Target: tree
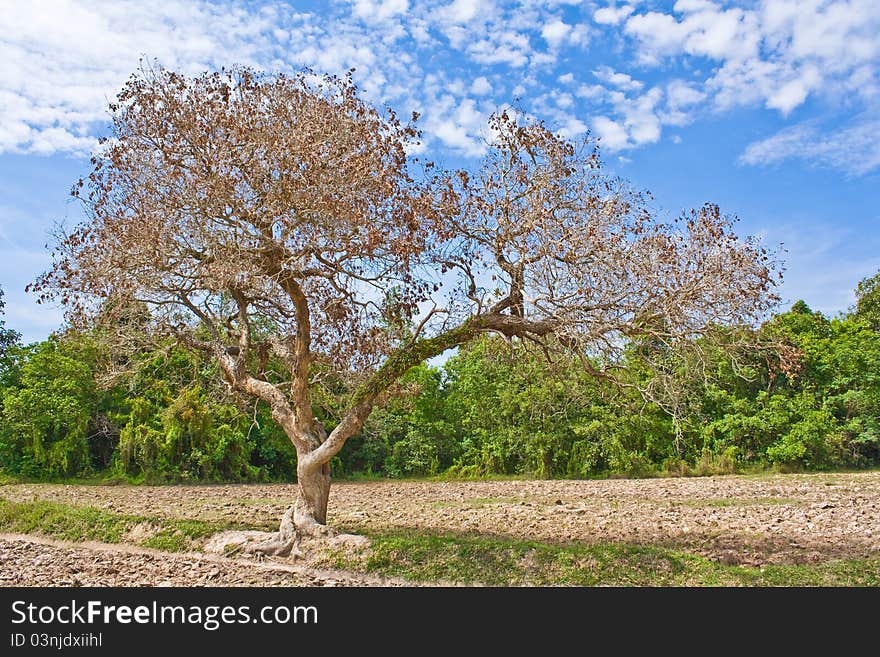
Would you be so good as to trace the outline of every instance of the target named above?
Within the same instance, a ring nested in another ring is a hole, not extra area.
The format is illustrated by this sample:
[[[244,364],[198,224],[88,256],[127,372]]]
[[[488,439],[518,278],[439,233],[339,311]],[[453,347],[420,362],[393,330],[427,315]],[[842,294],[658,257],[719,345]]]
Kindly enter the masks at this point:
[[[17,344],[20,339],[20,334],[13,330],[5,328],[5,322],[2,317],[5,307],[5,303],[3,299],[4,293],[0,287],[0,367],[1,367],[9,348]]]
[[[50,340],[40,344],[21,367],[19,386],[5,389],[3,396],[3,419],[12,435],[13,445],[7,445],[4,451],[13,453],[19,464],[17,470],[31,476],[75,476],[84,474],[90,469],[88,427],[97,403],[97,397],[92,372],[87,364],[67,353],[57,341]]]
[[[856,317],[863,319],[875,330],[880,329],[880,272],[870,277],[867,277],[859,282],[855,294],[857,299],[856,312]]]
[[[53,268],[34,284],[42,299],[58,298],[68,306],[71,319],[101,314],[108,321],[135,301],[152,308],[151,326],[213,356],[232,390],[264,400],[297,450],[298,496],[275,539],[251,549],[285,554],[298,537],[325,534],[331,460],[408,370],[430,358],[488,332],[548,350],[574,351],[593,375],[612,376],[627,341],[649,338],[671,352],[713,323],[750,322],[772,303],[773,262],[752,240],[739,239],[717,207],[709,204],[669,225],[652,216],[645,197],[601,173],[595,145],[589,141],[578,147],[538,123],[500,112],[489,123],[493,137],[486,160],[476,172],[436,173],[430,162],[417,180],[408,151],[420,137],[416,128],[362,100],[351,77],[317,76],[310,72],[266,77],[245,69],[187,77],[160,68],[133,75],[112,107],[112,138],[93,159],[93,172],[72,190],[83,202],[87,219],[60,243]],[[339,422],[330,430],[317,420],[312,406],[315,387],[332,371],[354,381]],[[263,368],[270,355],[284,362],[280,376]]]

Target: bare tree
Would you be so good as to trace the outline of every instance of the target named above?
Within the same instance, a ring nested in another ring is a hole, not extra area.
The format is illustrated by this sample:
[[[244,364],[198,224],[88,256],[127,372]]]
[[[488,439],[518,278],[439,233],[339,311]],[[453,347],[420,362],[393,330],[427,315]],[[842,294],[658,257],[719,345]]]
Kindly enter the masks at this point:
[[[255,549],[286,554],[296,537],[328,533],[329,461],[360,428],[373,408],[409,368],[488,331],[545,349],[574,351],[595,376],[612,375],[628,343],[651,340],[653,351],[672,351],[716,324],[752,322],[772,303],[773,264],[754,241],[739,239],[717,207],[708,205],[669,225],[655,219],[642,195],[600,173],[598,155],[591,141],[575,146],[539,124],[504,112],[491,118],[489,154],[478,171],[431,175],[430,163],[416,180],[406,151],[420,136],[392,112],[381,113],[361,99],[351,79],[311,74],[265,77],[244,69],[189,78],[162,69],[133,75],[112,108],[113,134],[93,163],[93,173],[73,189],[86,208],[87,220],[60,243],[54,267],[34,284],[44,298],[61,298],[74,318],[140,303],[152,308],[150,330],[174,335],[186,344],[212,354],[232,389],[266,402],[297,450],[298,498],[283,520],[278,538]],[[329,433],[312,413],[314,377],[335,368],[357,381],[340,422]],[[260,367],[269,352],[286,364],[286,380],[273,380]]]

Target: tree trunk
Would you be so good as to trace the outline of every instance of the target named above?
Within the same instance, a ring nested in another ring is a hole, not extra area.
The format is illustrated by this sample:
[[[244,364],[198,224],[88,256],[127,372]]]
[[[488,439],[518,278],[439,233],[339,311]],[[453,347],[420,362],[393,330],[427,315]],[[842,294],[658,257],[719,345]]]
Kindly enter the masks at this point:
[[[326,525],[327,508],[331,481],[329,464],[303,464],[304,459],[299,459],[297,470],[298,495],[294,507],[294,524],[297,532],[302,535],[309,535],[325,534],[329,531]]]

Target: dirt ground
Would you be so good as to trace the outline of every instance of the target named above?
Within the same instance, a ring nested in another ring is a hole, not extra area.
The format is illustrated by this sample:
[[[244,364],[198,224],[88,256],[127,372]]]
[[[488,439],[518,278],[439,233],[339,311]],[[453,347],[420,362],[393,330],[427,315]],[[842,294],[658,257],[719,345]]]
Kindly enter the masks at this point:
[[[408,586],[412,584],[397,580],[331,570],[322,570],[271,561],[260,563],[199,554],[173,554],[126,545],[111,545],[96,543],[72,543],[28,535],[0,534],[0,586],[174,586],[181,587],[204,586],[294,586],[345,587],[360,586]]]
[[[791,564],[876,555],[880,549],[880,472],[588,481],[378,482],[335,482],[331,492],[328,523],[351,530],[423,529],[436,533],[463,532],[551,542],[619,542],[665,546],[707,556],[727,564]],[[95,507],[118,513],[209,520],[231,520],[259,528],[273,527],[296,494],[293,485],[129,486],[83,486],[17,484],[0,487],[0,497],[21,502],[38,499]],[[150,581],[179,582],[177,559],[192,565],[195,574],[183,574],[185,580],[217,585],[324,582],[352,585],[377,583],[356,575],[345,581],[343,574],[263,570],[255,574],[250,567],[207,577],[216,568],[206,559],[133,550],[154,574]],[[129,558],[117,548],[82,547],[51,542],[24,543],[22,538],[0,537],[1,584],[24,583],[37,572],[20,570],[29,559],[76,561],[76,550],[88,551],[79,561],[97,560],[95,569],[86,568],[77,575],[83,584],[101,584],[104,559],[115,569],[113,558]]]

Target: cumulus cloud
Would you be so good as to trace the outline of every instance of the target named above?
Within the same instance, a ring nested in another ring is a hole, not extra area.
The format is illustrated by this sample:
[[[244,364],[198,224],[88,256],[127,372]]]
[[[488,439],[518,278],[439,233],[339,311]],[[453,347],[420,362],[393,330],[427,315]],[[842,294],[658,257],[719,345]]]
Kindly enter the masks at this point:
[[[627,18],[634,11],[634,7],[629,4],[625,4],[618,7],[612,6],[602,7],[594,12],[593,18],[596,23],[606,25],[617,25]]]
[[[409,9],[409,4],[408,0],[353,0],[352,5],[352,11],[356,16],[370,20],[384,20],[396,15],[405,13]]]
[[[630,75],[616,71],[608,66],[601,66],[592,72],[599,80],[625,91],[636,91],[640,89],[644,86],[642,82],[633,79]]]
[[[571,31],[571,26],[557,18],[543,25],[541,31],[541,35],[551,47],[559,47],[565,40]]]
[[[478,96],[483,96],[492,92],[493,88],[488,79],[484,76],[476,77],[470,87],[472,93]]]
[[[558,131],[558,134],[567,139],[572,139],[580,136],[584,134],[588,131],[588,127],[586,123],[577,118],[572,116],[568,116],[563,123],[561,127]]]
[[[662,122],[667,125],[682,126],[689,124],[693,119],[693,108],[703,102],[707,95],[705,91],[693,84],[681,79],[675,79],[667,83],[665,91],[665,106],[661,114]]]
[[[270,5],[246,9],[238,5],[222,6],[203,1],[187,2],[165,0],[149,3],[127,0],[96,3],[71,0],[47,6],[43,3],[10,3],[0,15],[0,30],[4,35],[0,45],[0,107],[4,118],[0,146],[4,150],[45,153],[88,150],[107,118],[106,107],[128,76],[138,67],[141,55],[190,73],[233,63],[278,68],[289,50],[289,32],[296,31],[307,44],[312,33],[308,16],[280,10]]]
[[[292,6],[276,2],[220,2],[216,0],[159,0],[148,4],[135,0],[93,1],[67,0],[48,9],[41,3],[13,3],[0,14],[0,116],[0,152],[69,153],[84,155],[93,149],[108,120],[107,107],[128,76],[138,68],[141,57],[190,74],[239,63],[270,71],[290,70],[305,66],[338,74],[355,67],[357,81],[372,102],[392,103],[404,113],[419,108],[426,116],[437,110],[426,102],[425,74],[410,47],[399,44],[403,38],[422,47],[442,50],[451,46],[436,39],[444,29],[461,28],[465,34],[461,47],[466,57],[484,66],[526,66],[532,50],[528,37],[513,30],[488,30],[486,20],[500,20],[491,1],[436,3],[416,9],[406,0],[355,0],[335,6],[327,15],[299,12]],[[478,96],[494,92],[486,77],[480,75],[471,92]]]
[[[476,18],[492,4],[478,0],[455,0],[438,11],[440,18],[451,23],[467,23]]]
[[[716,71],[704,83],[714,91],[717,105],[722,109],[741,104],[761,103],[786,115],[804,103],[811,94],[822,94],[836,99],[854,95],[868,98],[880,93],[877,77],[880,52],[880,4],[873,0],[766,0],[754,6],[723,8],[718,4],[704,0],[679,0],[670,12],[651,11],[629,14],[623,32],[637,41],[642,64],[655,64],[667,57],[684,55],[709,59],[717,63]]]
[[[445,146],[468,156],[475,157],[481,155],[485,152],[485,142],[481,133],[489,114],[480,110],[474,100],[468,97],[457,99],[450,95],[444,95],[431,102],[437,111],[431,113],[426,121],[426,129],[433,135]]]
[[[602,147],[612,152],[625,148],[628,145],[629,139],[627,132],[624,126],[606,116],[597,116],[592,119],[592,127],[599,140]]]
[[[693,84],[681,79],[674,79],[668,83],[666,92],[669,104],[676,109],[690,107],[703,101],[706,97],[706,92],[702,90]]]
[[[531,52],[531,45],[527,35],[511,30],[498,33],[494,33],[479,41],[470,45],[467,50],[473,60],[479,63],[489,65],[502,63],[515,67],[522,67],[528,63]]]

